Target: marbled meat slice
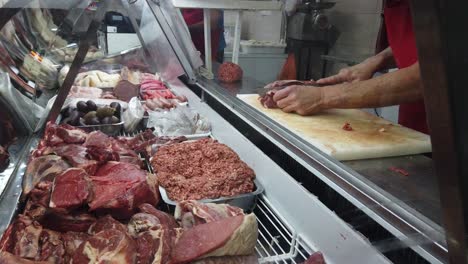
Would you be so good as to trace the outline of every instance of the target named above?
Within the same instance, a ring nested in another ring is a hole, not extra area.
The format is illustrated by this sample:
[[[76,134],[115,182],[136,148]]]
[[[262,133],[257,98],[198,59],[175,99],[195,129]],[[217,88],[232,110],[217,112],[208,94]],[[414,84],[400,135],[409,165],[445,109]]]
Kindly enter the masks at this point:
[[[143,203],[157,204],[160,198],[156,176],[148,173],[131,164],[125,163],[109,162],[100,168],[94,177],[91,177],[93,185],[94,194],[94,198],[89,204],[91,211],[98,211],[102,213],[110,214],[118,219],[128,218],[135,213],[136,208]]]
[[[122,232],[127,232],[127,230],[126,226],[121,223],[113,218],[109,215],[105,215],[107,216],[101,217],[91,226],[90,227],[87,234],[94,235],[102,231],[108,230],[110,229],[114,230],[118,230]]]
[[[171,248],[172,244],[171,233],[168,228],[164,228],[160,227],[154,227],[144,232],[140,233],[136,239],[137,251],[137,263],[142,264],[163,264],[170,263],[171,253]]]
[[[189,263],[195,260],[208,257],[227,256],[249,255],[253,254],[258,234],[258,229],[255,215],[252,214],[243,216],[243,215],[228,218],[218,221],[199,225],[184,231],[173,248],[171,256],[172,263]]]
[[[191,200],[193,201],[187,201],[179,202],[176,207],[174,215],[177,221],[185,228],[190,228],[197,225],[221,220],[227,218],[240,215],[244,215],[243,209],[225,204],[203,203]]]
[[[74,209],[79,207],[83,205],[87,202],[91,195],[90,185],[90,181],[88,175],[84,170],[76,168],[71,168],[56,177],[54,181],[54,186],[53,188],[49,205],[50,208],[56,208],[68,210]]]
[[[23,178],[23,191],[22,195],[24,199],[40,181],[53,181],[56,176],[62,173],[70,167],[70,166],[65,160],[58,156],[54,155],[48,155],[46,156],[39,157],[30,161],[27,167],[25,174]]]
[[[18,256],[16,256],[8,252],[2,251],[0,251],[0,264],[50,264],[50,262],[42,261],[37,261],[25,259]]]
[[[154,227],[161,226],[161,222],[156,216],[146,213],[138,213],[134,215],[133,215],[127,224],[128,232],[132,237],[136,238],[139,234],[148,230]]]
[[[136,257],[137,256],[135,244],[132,238],[124,232],[117,230],[108,229],[98,233],[91,237],[86,241],[82,243],[76,251],[72,259],[73,264],[103,263],[112,264],[124,264],[135,263]]]
[[[71,263],[71,259],[75,253],[82,243],[89,239],[90,236],[86,233],[82,232],[67,232],[62,234],[62,239],[65,249],[65,258],[64,256],[65,263]]]
[[[41,234],[39,242],[41,246],[40,255],[36,260],[42,261],[46,261],[50,263],[60,264],[65,263],[64,261],[65,249],[64,245],[62,241],[62,237],[60,233],[53,231],[44,229]]]

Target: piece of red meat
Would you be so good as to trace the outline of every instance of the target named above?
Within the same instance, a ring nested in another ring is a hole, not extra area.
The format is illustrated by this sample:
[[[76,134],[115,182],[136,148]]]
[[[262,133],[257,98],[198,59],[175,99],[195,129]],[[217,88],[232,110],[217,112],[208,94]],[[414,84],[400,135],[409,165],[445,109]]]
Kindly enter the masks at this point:
[[[161,226],[161,223],[159,219],[155,216],[150,214],[144,213],[138,213],[134,215],[133,215],[129,221],[127,225],[128,232],[132,237],[136,238],[139,234],[148,230],[154,227]]]
[[[92,225],[90,227],[87,234],[94,235],[102,231],[111,229],[114,230],[118,230],[122,232],[127,232],[127,230],[126,226],[121,223],[113,218],[109,215],[105,215],[107,216],[101,217]]]
[[[98,167],[98,162],[94,160],[89,159],[86,147],[80,145],[68,144],[60,146],[52,147],[47,147],[42,151],[42,155],[56,154],[56,155],[61,157],[67,161],[73,166],[75,167],[84,169],[88,174],[93,175]]]
[[[243,209],[225,204],[203,203],[195,201],[182,201],[184,202],[179,202],[175,210],[175,217],[181,224],[182,228],[190,228],[194,226],[207,223],[221,220],[227,218],[240,215],[244,215]]]
[[[134,97],[138,97],[138,96],[140,89],[140,85],[136,84],[134,84],[126,80],[122,80],[117,83],[113,90],[115,95],[118,99],[119,99],[123,101],[128,102]]]
[[[160,198],[158,188],[158,184],[155,175],[146,172],[131,164],[115,162],[109,162],[97,171],[96,176],[91,177],[94,193],[94,199],[89,203],[90,211],[96,211],[101,214],[109,214],[119,219],[129,218],[135,213],[135,209],[141,204],[146,203],[157,204]]]
[[[44,181],[53,181],[57,175],[62,173],[69,168],[71,167],[65,160],[58,156],[54,155],[48,155],[39,157],[29,162],[23,179],[23,188],[22,199],[26,198],[31,191],[39,182]]]
[[[103,263],[135,263],[137,254],[135,244],[132,238],[124,232],[110,229],[98,233],[91,237],[80,245],[72,258],[73,264]]]
[[[224,63],[220,65],[218,72],[218,78],[220,81],[229,83],[236,82],[242,80],[243,75],[243,71],[240,66],[234,63],[230,62],[224,62]]]
[[[22,258],[14,255],[8,252],[2,251],[0,253],[0,264],[50,264],[50,262],[40,261],[35,261]]]
[[[49,208],[50,196],[53,185],[53,183],[49,181],[44,181],[38,183],[34,189],[29,192],[29,198],[26,203],[25,210],[24,208],[23,214],[27,216],[36,221],[40,221],[46,213],[48,208]]]
[[[20,215],[15,223],[15,232],[13,235],[13,248],[11,253],[22,258],[25,258],[33,260],[39,258],[40,250],[40,244],[39,240],[43,229],[37,222],[33,221],[28,217]]]
[[[89,175],[82,169],[72,168],[67,170],[63,173],[57,176],[54,181],[54,184],[49,205],[50,208],[55,208],[69,210],[75,209],[81,206],[87,202],[91,195],[91,189]]]
[[[274,90],[267,92],[263,97],[261,96],[260,95],[259,100],[264,107],[266,108],[270,108],[270,109],[274,108],[278,108],[277,104],[274,100],[273,97],[276,92],[276,90]]]
[[[49,229],[60,232],[87,232],[91,226],[96,222],[96,218],[92,215],[85,212],[80,211],[66,214],[62,212],[58,212],[51,210],[49,210],[40,221],[43,226]]]
[[[269,84],[264,87],[266,89],[283,88],[288,86],[297,85],[305,86],[308,85],[317,85],[317,83],[313,80],[308,81],[294,80],[279,80]]]
[[[50,263],[60,264],[65,263],[64,261],[65,249],[61,238],[61,234],[57,232],[49,230],[44,229],[41,234],[39,241],[41,246],[40,255],[36,260],[42,261],[46,261]]]
[[[70,263],[72,258],[76,251],[80,246],[83,242],[90,238],[90,237],[87,233],[81,232],[67,232],[62,234],[62,239],[65,249],[65,255],[64,257],[65,263]]]
[[[343,130],[348,131],[353,131],[353,130],[352,126],[348,123],[345,123],[342,128]]]
[[[139,206],[140,212],[150,214],[156,216],[160,222],[162,226],[168,227],[170,229],[174,229],[179,227],[174,217],[173,216],[161,211],[157,210],[153,205],[149,204],[143,204]]]
[[[301,264],[326,264],[325,260],[322,253],[320,252],[315,252],[303,263]]]
[[[171,260],[173,264],[182,263],[188,263],[221,247],[228,241],[233,234],[242,224],[244,216],[238,216],[229,218],[218,221],[209,223],[195,226],[195,227],[185,230],[174,247],[171,254]]]
[[[63,144],[80,144],[84,143],[86,139],[88,134],[84,131],[78,128],[65,124],[58,125],[48,121],[45,131],[44,137],[39,145],[42,147],[51,146],[55,146]]]
[[[140,233],[136,239],[137,253],[137,263],[142,264],[163,263],[170,263],[171,253],[172,242],[171,235],[169,229],[160,227],[154,227],[144,232]]]
[[[8,166],[10,162],[9,155],[7,151],[4,147],[0,146],[0,172],[3,172]]]

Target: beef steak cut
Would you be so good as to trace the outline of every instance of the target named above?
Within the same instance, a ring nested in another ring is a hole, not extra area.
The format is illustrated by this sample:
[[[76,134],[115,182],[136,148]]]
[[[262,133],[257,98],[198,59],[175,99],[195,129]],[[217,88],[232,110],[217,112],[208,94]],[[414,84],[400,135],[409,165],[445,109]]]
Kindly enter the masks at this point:
[[[75,253],[72,259],[74,264],[102,263],[113,264],[128,264],[135,263],[137,254],[134,241],[125,233],[118,230],[114,230],[110,229],[97,233],[86,241],[82,243]]]
[[[127,232],[127,230],[126,226],[116,220],[109,215],[105,215],[107,216],[101,217],[91,226],[90,227],[87,234],[94,235],[102,231],[109,230],[118,230],[122,232]]]
[[[197,225],[221,220],[227,218],[240,215],[244,215],[243,209],[225,204],[203,203],[195,201],[184,201],[177,204],[174,215],[176,219],[181,225],[184,228],[190,228]]]
[[[79,207],[86,203],[90,195],[90,181],[87,173],[82,169],[75,168],[71,168],[56,177],[54,181],[54,186],[51,195],[49,206],[51,208],[56,208],[68,210],[74,209]]]
[[[61,157],[70,163],[74,167],[81,168],[85,170],[89,174],[93,176],[98,167],[98,162],[94,160],[88,158],[87,148],[81,145],[67,144],[69,145],[64,145],[53,147],[47,147],[43,149],[42,154],[44,155],[55,154]]]

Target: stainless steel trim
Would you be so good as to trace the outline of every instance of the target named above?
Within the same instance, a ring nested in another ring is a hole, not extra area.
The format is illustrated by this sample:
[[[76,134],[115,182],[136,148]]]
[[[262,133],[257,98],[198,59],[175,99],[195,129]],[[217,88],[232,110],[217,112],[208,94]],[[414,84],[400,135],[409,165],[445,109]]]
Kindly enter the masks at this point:
[[[397,203],[397,199],[383,194],[376,188],[371,186],[357,173],[351,170],[336,160],[323,153],[303,139],[293,134],[288,130],[238,99],[229,94],[221,87],[211,80],[200,79],[198,83],[202,90],[208,93],[246,122],[264,135],[275,144],[336,191],[398,238],[411,241],[417,233],[426,238],[427,244],[415,243],[410,247],[424,258],[433,263],[447,263],[447,249],[445,243],[445,234],[435,228],[435,224],[423,221]]]
[[[282,1],[250,1],[228,0],[196,0],[198,1],[190,0],[173,0],[174,6],[180,8],[201,8],[214,9],[237,10],[281,10],[283,6]]]

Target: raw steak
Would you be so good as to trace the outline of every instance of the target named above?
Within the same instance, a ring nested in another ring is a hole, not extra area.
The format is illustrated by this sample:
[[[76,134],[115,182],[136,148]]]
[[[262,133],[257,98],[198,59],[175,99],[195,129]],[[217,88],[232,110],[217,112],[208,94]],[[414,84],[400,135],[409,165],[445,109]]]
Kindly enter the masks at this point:
[[[64,261],[65,249],[63,243],[61,239],[61,234],[53,231],[44,229],[41,234],[39,241],[41,246],[40,255],[36,260],[42,261],[46,261],[50,263],[60,264],[65,263]]]
[[[160,198],[158,189],[157,188],[158,184],[155,175],[146,172],[131,164],[115,162],[109,162],[97,171],[96,176],[91,177],[94,191],[94,198],[89,204],[91,212],[96,210],[97,212],[109,214],[119,219],[131,217],[138,206],[144,203],[157,204]]]
[[[153,206],[150,204],[143,204],[139,206],[140,212],[150,214],[157,217],[157,218],[160,222],[162,226],[167,227],[170,229],[174,229],[179,227],[174,217],[164,212],[158,210]]]
[[[106,230],[96,234],[80,245],[80,246],[76,251],[72,259],[73,263],[74,264],[103,263],[110,264],[128,264],[135,263],[136,259],[136,249],[134,241],[125,233],[118,230]]]
[[[244,215],[243,209],[225,204],[202,203],[195,201],[184,201],[177,204],[174,215],[176,219],[181,225],[181,227],[186,228],[190,228],[197,225],[221,220],[227,218],[240,215]]]
[[[65,263],[70,263],[71,259],[75,253],[82,243],[86,241],[90,237],[88,234],[81,232],[67,232],[63,234],[62,235],[62,239],[65,249]]]
[[[134,84],[126,80],[122,80],[117,83],[113,90],[115,95],[118,99],[123,101],[128,102],[134,97],[138,97],[140,86],[139,84]]]
[[[49,229],[61,232],[87,232],[90,226],[96,222],[96,218],[93,216],[85,212],[75,212],[72,214],[65,214],[62,212],[58,212],[51,210],[49,210],[40,221],[43,226]]]
[[[57,175],[59,175],[70,167],[67,162],[58,156],[52,155],[45,156],[39,157],[29,162],[27,169],[23,178],[23,193],[22,195],[24,199],[36,185],[39,181],[53,181]]]
[[[66,124],[57,125],[49,122],[46,128],[43,140],[40,144],[42,146],[54,146],[62,144],[80,144],[84,143],[87,137],[87,133],[82,130]]]
[[[93,235],[94,235],[102,231],[109,230],[117,230],[125,233],[127,230],[126,226],[116,220],[109,215],[108,215],[98,219],[88,230],[88,234]]]
[[[81,206],[87,202],[91,194],[90,185],[90,181],[87,174],[83,169],[72,168],[67,170],[63,173],[59,175],[55,178],[54,184],[49,205],[50,208],[57,208],[62,209],[69,210],[77,208]]]
[[[171,235],[168,229],[159,227],[154,227],[138,235],[136,240],[137,248],[137,263],[142,264],[165,264],[169,262],[171,255]]]
[[[138,234],[146,231],[154,227],[160,226],[161,224],[160,220],[155,216],[147,213],[138,213],[134,215],[133,215],[127,225],[129,234],[133,237],[135,238],[139,235]]]
[[[0,264],[51,264],[48,262],[38,261],[34,261],[22,258],[14,255],[8,252],[2,251],[0,253]]]
[[[243,216],[243,215],[222,219],[224,220],[202,224],[186,230],[182,234],[172,251],[171,257],[172,263],[189,263],[195,260],[209,257],[228,256],[249,255],[253,254],[258,234],[258,229],[255,215],[251,214]]]
[[[87,148],[80,145],[69,144],[65,145],[53,147],[47,147],[43,149],[42,154],[43,155],[55,154],[61,157],[67,161],[73,166],[75,167],[84,169],[88,174],[93,175],[98,167],[98,162],[94,160],[88,159]]]

